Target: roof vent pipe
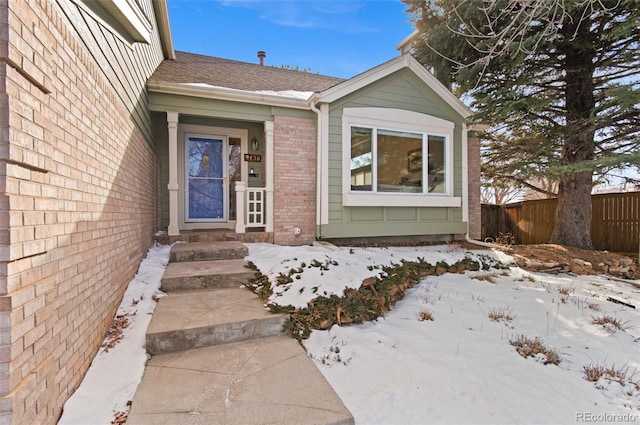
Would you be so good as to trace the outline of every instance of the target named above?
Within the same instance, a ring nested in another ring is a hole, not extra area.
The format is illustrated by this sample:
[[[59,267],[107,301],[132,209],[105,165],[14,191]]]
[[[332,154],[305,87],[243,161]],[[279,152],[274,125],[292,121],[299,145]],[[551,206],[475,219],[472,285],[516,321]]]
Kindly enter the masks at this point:
[[[266,56],[266,55],[265,51],[258,51],[257,54],[258,57],[260,62],[260,65],[264,65],[264,60]]]

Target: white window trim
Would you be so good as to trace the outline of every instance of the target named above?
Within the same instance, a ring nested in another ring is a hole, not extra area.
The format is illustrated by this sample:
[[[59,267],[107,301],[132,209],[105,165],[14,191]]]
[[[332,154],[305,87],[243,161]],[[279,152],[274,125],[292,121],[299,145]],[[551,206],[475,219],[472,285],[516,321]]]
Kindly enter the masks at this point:
[[[462,198],[453,196],[453,135],[455,124],[450,121],[424,114],[403,110],[387,108],[344,108],[342,120],[343,173],[342,200],[343,206],[353,207],[364,206],[397,206],[420,207],[462,207]],[[445,156],[446,166],[446,189],[444,194],[428,193],[390,193],[351,191],[351,175],[350,164],[351,142],[351,126],[370,127],[380,129],[423,134],[423,141],[427,135],[442,136],[446,138]]]
[[[83,10],[88,13],[106,28],[113,34],[130,45],[136,42],[150,44],[152,26],[149,20],[135,0],[71,0]]]

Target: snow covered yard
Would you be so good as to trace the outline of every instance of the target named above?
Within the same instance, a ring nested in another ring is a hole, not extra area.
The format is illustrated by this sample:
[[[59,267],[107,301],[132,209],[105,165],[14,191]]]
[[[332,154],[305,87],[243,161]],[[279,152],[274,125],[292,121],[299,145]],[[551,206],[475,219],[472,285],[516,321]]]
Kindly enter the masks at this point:
[[[302,344],[360,424],[393,424],[522,423],[640,422],[640,291],[629,283],[592,276],[532,274],[516,267],[427,277],[411,290],[389,313],[373,322],[313,332]],[[422,259],[432,264],[442,261],[452,264],[465,258],[511,262],[510,256],[489,250],[470,251],[451,245],[420,247],[366,248],[338,248],[330,246],[285,247],[266,244],[249,244],[249,259],[275,284],[270,303],[303,307],[314,297],[341,294],[345,287],[358,288],[364,279],[381,274],[381,266]],[[98,354],[80,388],[68,402],[60,424],[109,424],[117,411],[125,411],[142,376],[145,361],[144,336],[168,253],[168,247],[153,247],[141,265],[137,276],[131,283],[118,314],[129,314],[130,321],[117,345]],[[522,357],[511,343],[528,339],[541,345],[547,354],[536,353],[531,344],[518,348],[523,353],[531,352],[532,357]],[[291,283],[275,285],[279,275],[292,275]],[[634,308],[606,300],[610,297],[638,307]],[[585,380],[588,371],[596,381]],[[555,354],[560,362],[553,364]]]
[[[609,301],[608,296],[640,307],[640,291],[628,283],[591,276],[533,274],[514,267],[505,270],[480,271],[428,277],[415,287],[383,318],[361,325],[341,327],[336,325],[326,331],[315,331],[302,344],[354,415],[357,424],[447,424],[470,423],[505,424],[640,421],[640,315],[637,309]],[[346,286],[358,287],[364,279],[380,272],[372,266],[422,258],[433,265],[441,260],[451,264],[468,256],[475,258],[489,255],[508,264],[511,258],[499,252],[461,250],[453,246],[385,248],[347,248],[335,250],[251,245],[249,258],[275,284],[278,275],[307,266],[291,284],[275,286],[270,302],[282,305],[304,306],[315,294],[338,293]],[[551,364],[543,353],[523,358],[511,343],[523,338],[538,340],[561,359],[557,365]],[[616,376],[604,374],[595,383],[585,379],[588,370],[592,375],[607,370]],[[314,261],[327,267],[308,267]]]

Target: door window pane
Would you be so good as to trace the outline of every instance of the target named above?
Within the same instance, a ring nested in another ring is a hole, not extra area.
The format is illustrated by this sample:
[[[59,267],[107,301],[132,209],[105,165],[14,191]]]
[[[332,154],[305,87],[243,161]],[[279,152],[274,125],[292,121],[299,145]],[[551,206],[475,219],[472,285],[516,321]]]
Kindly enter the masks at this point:
[[[221,160],[223,148],[223,141],[212,139],[189,138],[189,177],[196,177],[223,178],[223,165]]]
[[[220,219],[224,217],[224,204],[223,181],[210,179],[189,179],[189,216],[193,219]]]
[[[241,140],[238,138],[229,138],[229,160],[228,164],[229,184],[229,220],[236,220],[236,196],[235,183],[241,180],[241,166],[242,162],[241,153]]]

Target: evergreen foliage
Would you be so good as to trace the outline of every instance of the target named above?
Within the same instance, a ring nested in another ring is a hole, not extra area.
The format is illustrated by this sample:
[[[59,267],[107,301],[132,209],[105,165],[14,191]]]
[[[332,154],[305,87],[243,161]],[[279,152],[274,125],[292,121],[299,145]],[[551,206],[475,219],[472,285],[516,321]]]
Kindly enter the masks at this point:
[[[332,295],[315,297],[305,308],[296,308],[292,306],[281,306],[269,303],[269,310],[274,313],[286,313],[290,315],[284,329],[295,338],[299,340],[308,338],[313,329],[328,329],[335,324],[342,325],[357,324],[374,320],[390,311],[395,304],[404,297],[406,291],[414,286],[427,276],[436,276],[446,273],[463,273],[467,271],[487,270],[505,266],[487,256],[480,256],[479,261],[466,258],[452,265],[442,262],[432,265],[421,259],[414,261],[401,260],[399,264],[381,267],[382,271],[379,276],[365,279],[358,289],[346,288],[343,296]],[[271,296],[272,290],[270,280],[258,271],[252,263],[249,268],[256,271],[255,277],[245,285],[266,301]],[[278,283],[286,275],[280,274],[277,279]]]
[[[558,206],[555,229],[551,242],[591,249],[590,194],[594,182],[629,168],[637,170],[640,161],[640,0],[403,0],[419,34],[414,46],[417,59],[433,70],[436,76],[457,94],[468,98],[475,113],[474,120],[492,126],[485,136],[483,178],[497,186],[535,186],[537,180],[558,181]]]

